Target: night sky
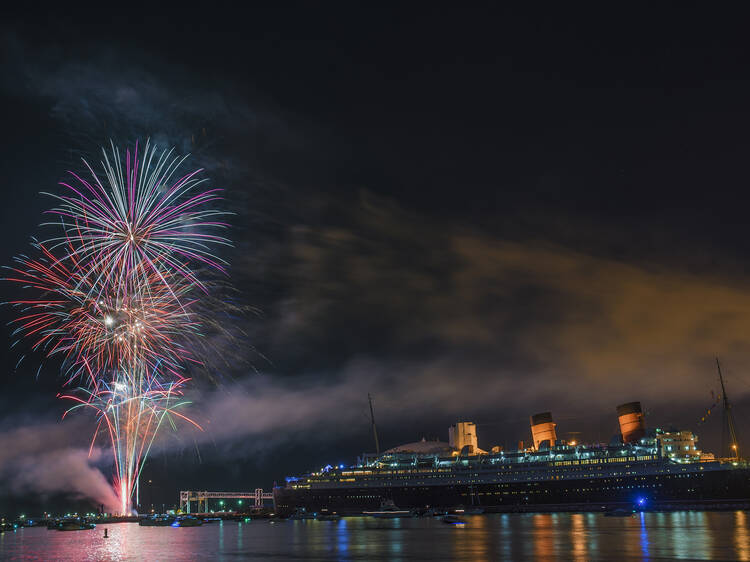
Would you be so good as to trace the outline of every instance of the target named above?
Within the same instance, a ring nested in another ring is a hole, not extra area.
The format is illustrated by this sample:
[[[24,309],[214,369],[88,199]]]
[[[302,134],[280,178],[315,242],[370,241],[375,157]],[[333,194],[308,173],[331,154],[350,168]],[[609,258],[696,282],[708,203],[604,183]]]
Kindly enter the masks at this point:
[[[447,440],[447,427],[459,419],[477,421],[481,448],[529,440],[528,415],[551,409],[561,436],[575,431],[592,441],[608,441],[617,430],[615,405],[640,399],[650,424],[694,429],[707,450],[718,451],[721,428],[719,412],[698,425],[718,386],[713,356],[720,355],[735,408],[742,448],[750,447],[750,344],[749,249],[750,50],[743,19],[731,14],[635,11],[511,13],[480,7],[386,9],[378,5],[323,11],[314,5],[291,5],[282,8],[223,15],[181,14],[180,21],[137,13],[98,23],[70,14],[9,17],[0,27],[3,203],[0,207],[0,264],[25,251],[52,202],[39,192],[56,191],[67,170],[80,168],[81,156],[98,163],[98,149],[111,139],[122,147],[147,138],[187,154],[225,194],[235,246],[221,255],[230,262],[235,304],[245,312],[227,318],[237,339],[214,342],[217,358],[210,377],[195,377],[192,412],[207,431],[164,433],[143,474],[154,482],[143,502],[174,504],[179,489],[250,490],[325,464],[348,462],[372,446],[366,395],[372,392],[382,443],[388,447],[426,437]],[[82,415],[61,420],[59,365],[37,358],[21,345],[10,350],[12,309],[0,308],[5,344],[0,349],[0,511],[67,505],[63,493],[83,494],[96,474],[111,475],[108,457],[85,459],[92,420]],[[0,301],[10,298],[10,287],[0,285]]]

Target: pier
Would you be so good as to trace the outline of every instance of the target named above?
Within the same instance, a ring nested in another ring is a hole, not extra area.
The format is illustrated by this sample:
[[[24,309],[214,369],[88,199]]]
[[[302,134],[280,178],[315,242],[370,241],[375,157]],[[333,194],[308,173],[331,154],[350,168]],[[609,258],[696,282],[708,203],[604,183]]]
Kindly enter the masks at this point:
[[[237,500],[240,506],[243,500],[252,500],[254,508],[264,508],[264,501],[269,500],[273,501],[274,497],[272,492],[266,492],[261,488],[257,488],[252,492],[222,492],[200,491],[180,491],[180,510],[186,513],[191,513],[191,502],[197,502],[196,508],[198,512],[209,512],[208,505],[209,500],[217,500],[222,508],[221,511],[225,511],[223,507],[225,500]],[[226,511],[234,511],[236,510],[228,509]]]

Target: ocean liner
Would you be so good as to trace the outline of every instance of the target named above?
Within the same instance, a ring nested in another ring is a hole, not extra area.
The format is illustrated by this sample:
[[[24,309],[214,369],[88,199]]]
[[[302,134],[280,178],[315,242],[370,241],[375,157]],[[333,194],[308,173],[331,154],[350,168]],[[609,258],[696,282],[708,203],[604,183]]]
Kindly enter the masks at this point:
[[[718,458],[697,449],[697,438],[691,431],[668,429],[647,429],[640,402],[631,402],[617,407],[620,432],[609,444],[582,444],[558,439],[552,414],[547,412],[531,416],[532,443],[525,447],[521,441],[517,450],[504,452],[498,446],[487,452],[478,447],[475,423],[459,422],[449,429],[449,442],[421,440],[376,454],[365,454],[352,466],[327,466],[299,477],[288,477],[285,485],[274,489],[275,507],[281,513],[288,513],[300,508],[310,511],[330,510],[343,514],[358,514],[376,509],[385,502],[391,502],[401,509],[480,509],[487,511],[590,510],[612,509],[623,506],[658,509],[750,507],[750,466],[739,457],[736,439],[732,426],[729,458]]]

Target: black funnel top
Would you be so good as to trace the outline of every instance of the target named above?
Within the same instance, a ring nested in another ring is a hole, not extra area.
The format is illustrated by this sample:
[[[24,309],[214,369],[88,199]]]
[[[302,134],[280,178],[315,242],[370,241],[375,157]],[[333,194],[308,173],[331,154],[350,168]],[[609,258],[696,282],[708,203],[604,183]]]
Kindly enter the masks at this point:
[[[641,405],[638,401],[634,402],[627,403],[617,406],[617,412],[618,416],[622,416],[628,414],[638,413],[642,413]]]
[[[531,416],[531,425],[537,425],[539,424],[553,422],[553,420],[551,412],[542,412],[544,413],[539,413],[535,415]]]

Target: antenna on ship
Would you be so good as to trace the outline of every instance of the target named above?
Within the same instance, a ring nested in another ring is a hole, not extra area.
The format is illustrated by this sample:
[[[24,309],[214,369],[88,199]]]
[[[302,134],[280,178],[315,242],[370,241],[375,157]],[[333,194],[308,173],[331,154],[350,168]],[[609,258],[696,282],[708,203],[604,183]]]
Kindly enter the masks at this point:
[[[371,423],[374,437],[376,452],[379,456],[379,443],[373,407],[372,400],[370,393],[368,393],[368,399],[371,417]]]
[[[722,454],[726,449],[726,439],[728,434],[730,442],[730,450],[732,455],[735,459],[739,458],[738,444],[732,407],[727,395],[718,357],[716,357],[717,368],[720,382],[723,407],[722,445]]]

